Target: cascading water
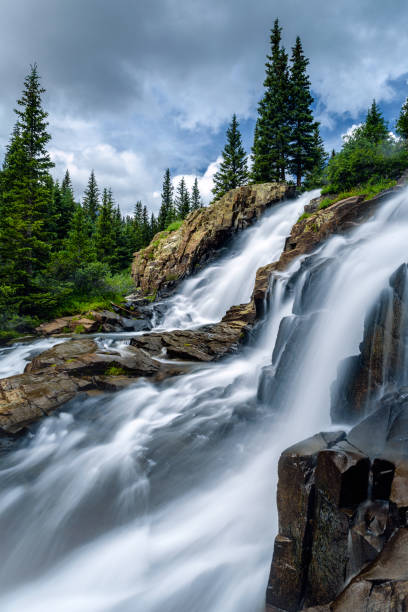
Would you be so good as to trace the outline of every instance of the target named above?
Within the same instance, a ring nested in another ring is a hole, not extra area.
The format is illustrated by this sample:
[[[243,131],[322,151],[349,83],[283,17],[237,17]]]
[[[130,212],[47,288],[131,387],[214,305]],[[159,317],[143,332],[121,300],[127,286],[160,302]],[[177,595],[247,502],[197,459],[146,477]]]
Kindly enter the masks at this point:
[[[176,296],[169,300],[167,313],[163,325],[167,329],[178,329],[196,326],[219,321],[231,306],[248,302],[253,289],[256,272],[258,268],[278,259],[291,228],[303,211],[305,205],[313,198],[319,196],[319,189],[304,194],[299,198],[274,205],[255,226],[245,231],[231,246],[228,256],[206,267],[198,274],[185,282]]]
[[[363,332],[363,318],[396,268],[405,261],[408,226],[408,191],[404,191],[384,203],[373,219],[346,236],[331,238],[317,253],[296,262],[273,282],[267,315],[253,342],[237,355],[156,386],[142,380],[119,394],[73,401],[62,412],[43,421],[31,438],[3,457],[0,466],[0,529],[4,559],[0,569],[0,610],[5,611],[100,612],[261,612],[276,528],[275,493],[278,454],[288,445],[329,426],[329,388],[340,360],[356,351]],[[203,309],[198,316],[211,318]],[[230,298],[218,292],[226,303]]]

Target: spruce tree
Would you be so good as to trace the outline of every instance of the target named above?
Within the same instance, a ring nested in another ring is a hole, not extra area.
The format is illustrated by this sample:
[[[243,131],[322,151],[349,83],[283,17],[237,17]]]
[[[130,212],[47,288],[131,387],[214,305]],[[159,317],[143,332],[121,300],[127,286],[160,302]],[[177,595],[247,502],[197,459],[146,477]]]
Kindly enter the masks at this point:
[[[191,198],[191,210],[197,210],[203,206],[201,197],[198,185],[198,181],[196,176],[192,189]]]
[[[114,218],[115,214],[114,209],[113,199],[111,191],[105,188],[103,191],[102,202],[96,225],[95,241],[98,259],[101,262],[110,264],[114,260],[115,238],[115,227]]]
[[[2,181],[0,231],[0,283],[15,288],[14,295],[19,296],[23,311],[34,310],[48,297],[39,289],[35,279],[36,274],[43,270],[49,261],[52,239],[48,217],[49,210],[53,205],[53,186],[49,171],[54,166],[46,149],[50,138],[48,131],[47,112],[43,109],[41,97],[45,90],[41,86],[36,64],[34,64],[24,82],[24,89],[16,110],[17,122],[7,152],[3,168]]]
[[[90,236],[89,220],[85,210],[81,206],[77,206],[73,215],[71,226],[64,244],[64,253],[73,271],[78,268],[96,260],[96,252],[94,243]]]
[[[281,46],[281,29],[278,19],[276,19],[270,36],[271,54],[267,56],[265,82],[264,80],[265,93],[258,106],[258,118],[256,123],[252,153],[253,163],[251,173],[252,180],[257,183],[262,182],[285,180],[285,175],[290,144],[289,82],[288,63],[288,57],[286,51]]]
[[[404,141],[408,141],[408,98],[407,98],[401,109],[399,117],[396,126],[396,130],[399,135]]]
[[[183,219],[189,214],[190,210],[190,199],[188,191],[185,182],[184,177],[182,177],[177,187],[177,193],[175,201],[175,205],[178,218]]]
[[[68,169],[66,172],[60,188],[59,206],[56,210],[58,216],[57,229],[57,234],[59,239],[64,239],[67,235],[70,228],[73,216],[76,209],[76,205],[74,197],[72,184]]]
[[[306,189],[313,189],[322,186],[324,179],[324,175],[328,160],[329,157],[324,147],[324,143],[320,135],[319,126],[315,124],[313,139],[312,154],[314,162],[313,166],[306,171],[305,178],[303,185]]]
[[[150,242],[151,237],[151,233],[149,217],[147,207],[145,206],[143,207],[142,222],[142,232],[143,246],[147,246]]]
[[[361,129],[361,134],[371,142],[377,144],[388,138],[388,128],[383,116],[375,100],[373,100],[372,104],[367,113],[366,119]]]
[[[173,191],[173,187],[171,182],[170,171],[169,169],[166,169],[163,181],[163,185],[162,189],[161,198],[162,202],[158,217],[158,230],[161,231],[165,229],[169,223],[170,223],[174,220]]]
[[[84,193],[83,204],[84,210],[94,227],[95,226],[99,210],[100,204],[100,200],[99,191],[95,177],[94,170],[92,170],[89,178],[87,186]]]
[[[295,45],[292,50],[290,77],[290,124],[291,130],[290,139],[289,170],[296,178],[296,187],[301,188],[302,178],[306,172],[310,172],[316,163],[315,139],[316,135],[315,131],[316,127],[311,106],[313,101],[310,91],[310,80],[307,73],[307,68],[309,61],[304,55],[301,40],[297,36]]]
[[[234,114],[230,125],[227,130],[227,141],[222,154],[222,161],[219,169],[214,176],[214,188],[211,190],[214,195],[214,200],[221,198],[224,194],[230,190],[245,184],[248,180],[247,157],[242,145],[241,135],[238,128],[239,124],[235,114]]]

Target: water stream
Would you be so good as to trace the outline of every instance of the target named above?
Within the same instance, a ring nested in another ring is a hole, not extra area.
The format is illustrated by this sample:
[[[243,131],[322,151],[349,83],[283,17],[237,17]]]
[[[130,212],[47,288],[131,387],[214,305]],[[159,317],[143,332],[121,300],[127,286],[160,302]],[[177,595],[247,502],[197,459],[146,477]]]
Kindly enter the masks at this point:
[[[0,531],[3,555],[0,571],[0,611],[9,612],[262,612],[277,523],[275,499],[278,456],[285,447],[322,429],[332,428],[329,416],[329,389],[340,360],[356,351],[362,337],[364,317],[393,271],[405,260],[408,225],[408,191],[403,191],[381,206],[374,218],[345,236],[333,236],[318,252],[293,263],[272,285],[267,316],[252,342],[236,355],[157,385],[142,380],[120,393],[75,400],[54,416],[44,420],[30,438],[22,441],[14,451],[2,457],[0,464]],[[281,204],[256,226],[242,235],[234,245],[234,252],[184,284],[179,294],[171,300],[165,326],[189,326],[218,319],[232,303],[247,300],[257,266],[276,259],[292,224],[305,202]],[[2,377],[16,371],[16,352],[1,355]],[[21,367],[29,354],[19,347]],[[268,372],[268,377],[258,397],[258,386]],[[259,241],[262,245],[256,257],[252,258]],[[239,274],[250,258],[253,263]],[[38,342],[25,350],[37,350]]]

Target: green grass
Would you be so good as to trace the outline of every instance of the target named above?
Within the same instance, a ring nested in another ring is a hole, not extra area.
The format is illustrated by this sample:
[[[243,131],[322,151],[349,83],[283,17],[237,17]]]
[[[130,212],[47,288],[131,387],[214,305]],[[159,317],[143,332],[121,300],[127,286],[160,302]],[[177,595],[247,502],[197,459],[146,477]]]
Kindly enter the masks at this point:
[[[125,375],[126,373],[125,369],[120,367],[115,366],[111,366],[105,371],[105,375],[110,376],[116,376]]]
[[[173,222],[166,228],[166,231],[171,232],[178,230],[182,225],[183,224],[183,220],[177,220]]]
[[[369,181],[368,183],[357,185],[357,186],[346,191],[341,192],[331,198],[326,198],[320,203],[319,209],[324,209],[341,200],[358,195],[365,195],[365,200],[370,199],[377,195],[381,192],[391,188],[396,185],[397,181],[392,179],[382,179],[374,182]],[[331,192],[330,185],[322,190],[322,194],[329,193]]]
[[[338,193],[332,197],[323,199],[317,210],[323,210],[340,201],[355,196],[364,195],[364,201],[365,201],[374,197],[383,191],[391,188],[396,185],[397,181],[390,179],[383,179],[381,180],[359,185],[349,190]],[[305,212],[299,217],[298,222],[299,222],[310,217],[314,213],[307,213]],[[332,190],[329,185],[322,190],[322,196],[326,193],[330,193]]]
[[[104,287],[99,287],[89,294],[71,295],[66,298],[61,305],[58,306],[53,314],[54,318],[73,315],[86,315],[91,311],[112,310],[111,302],[118,303],[122,301],[124,296],[131,292],[134,288],[134,284],[131,278],[129,269],[118,273],[108,275],[103,282]],[[94,318],[90,314],[88,318]]]
[[[299,218],[297,222],[299,222],[310,217],[311,215],[311,213],[308,213],[304,212]]]

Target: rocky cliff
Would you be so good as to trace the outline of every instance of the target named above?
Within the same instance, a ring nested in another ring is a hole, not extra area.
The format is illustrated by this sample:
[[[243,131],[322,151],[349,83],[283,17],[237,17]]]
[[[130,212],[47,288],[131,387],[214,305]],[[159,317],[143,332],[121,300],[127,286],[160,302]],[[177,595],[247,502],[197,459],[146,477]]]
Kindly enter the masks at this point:
[[[176,282],[192,274],[222,248],[234,234],[255,222],[269,206],[277,202],[294,195],[294,188],[284,183],[267,183],[256,185],[247,185],[230,191],[210,206],[191,213],[179,229],[171,232],[164,231],[157,234],[148,247],[135,253],[132,268],[132,275],[137,288],[144,294],[155,295],[175,286]]]
[[[293,612],[304,610],[350,612],[393,612],[406,610],[408,602],[408,450],[407,389],[402,389],[386,397],[379,404],[377,410],[349,432],[321,433],[288,449],[282,454],[279,465],[278,507],[279,511],[279,534],[276,539],[267,593],[267,610]]]
[[[337,378],[332,389],[332,417],[339,422],[358,423],[347,435],[344,431],[321,433],[286,450],[280,458],[278,491],[279,533],[276,539],[267,593],[267,610],[293,612],[300,610],[369,612],[405,610],[408,603],[408,522],[408,389],[406,385],[406,349],[408,330],[407,264],[402,264],[391,276],[387,287],[380,294],[371,312],[367,315],[359,355],[349,357],[340,365]],[[304,299],[303,308],[311,303]]]

